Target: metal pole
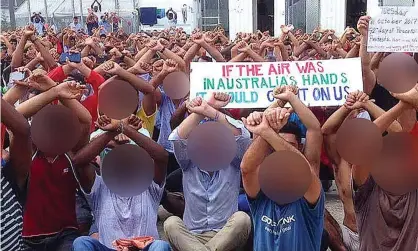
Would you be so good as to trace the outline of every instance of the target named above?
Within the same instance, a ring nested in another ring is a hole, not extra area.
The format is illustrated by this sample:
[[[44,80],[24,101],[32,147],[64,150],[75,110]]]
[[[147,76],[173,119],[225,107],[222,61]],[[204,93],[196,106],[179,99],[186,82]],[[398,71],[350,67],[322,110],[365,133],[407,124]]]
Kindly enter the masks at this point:
[[[80,15],[81,13],[80,20],[81,23],[84,27],[83,16],[83,9],[82,0],[79,1],[80,5]]]
[[[44,0],[45,13],[46,17],[46,23],[49,23],[48,13],[47,0]]]
[[[74,0],[71,0],[72,8],[72,15],[74,19],[75,16],[75,5]]]
[[[29,15],[29,23],[31,23],[31,19],[32,13],[31,11],[30,0],[27,0],[27,3]]]

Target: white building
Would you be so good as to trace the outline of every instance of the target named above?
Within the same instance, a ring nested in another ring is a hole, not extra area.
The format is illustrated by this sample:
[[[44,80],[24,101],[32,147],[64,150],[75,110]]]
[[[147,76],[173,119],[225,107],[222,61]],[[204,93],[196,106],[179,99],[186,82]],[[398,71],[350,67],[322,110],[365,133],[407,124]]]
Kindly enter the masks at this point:
[[[411,6],[415,4],[415,0],[229,0],[229,34],[233,40],[237,32],[253,32],[258,29],[265,30],[265,27],[276,36],[280,33],[280,26],[284,24],[293,24],[296,28],[300,28],[307,32],[311,32],[315,28],[319,26],[323,28],[335,30],[337,34],[341,34],[347,26],[355,27],[358,18],[371,10],[380,6],[400,5],[405,6]]]

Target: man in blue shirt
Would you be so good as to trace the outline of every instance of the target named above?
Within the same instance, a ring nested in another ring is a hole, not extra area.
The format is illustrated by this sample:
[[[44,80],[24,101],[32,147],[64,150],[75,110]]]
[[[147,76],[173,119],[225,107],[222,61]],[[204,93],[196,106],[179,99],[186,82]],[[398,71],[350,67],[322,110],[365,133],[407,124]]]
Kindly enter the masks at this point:
[[[288,123],[289,111],[285,108],[271,108],[262,113],[252,113],[244,122],[248,130],[257,136],[244,156],[241,165],[241,171],[243,179],[243,183],[250,205],[254,228],[254,250],[273,251],[319,251],[320,247],[324,221],[324,194],[318,176],[319,172],[322,137],[320,124],[315,116],[298,98],[288,87],[282,87],[275,97],[290,104],[302,122],[307,128],[306,141],[303,153],[300,152],[301,146],[300,140],[301,136],[300,129],[292,123]],[[309,162],[312,181],[302,198],[297,199],[290,203],[280,205],[268,197],[261,191],[258,174],[260,165],[271,152],[270,148],[277,152],[285,150],[294,152]],[[275,121],[267,121],[267,113],[276,113],[270,116]],[[263,119],[255,119],[255,117]]]
[[[240,186],[240,162],[250,142],[250,135],[241,121],[234,120],[218,110],[227,105],[230,99],[229,95],[216,93],[216,96],[227,97],[219,100],[214,96],[207,102],[198,96],[186,106],[191,113],[171,134],[169,138],[173,143],[174,153],[183,173],[183,186],[185,205],[183,220],[176,216],[169,217],[164,223],[164,231],[172,247],[178,251],[234,250],[245,245],[251,230],[251,219],[246,213],[238,211],[238,198]],[[237,151],[231,163],[218,171],[205,171],[191,161],[187,148],[189,134],[206,118],[216,121],[228,127],[234,135],[237,146]]]

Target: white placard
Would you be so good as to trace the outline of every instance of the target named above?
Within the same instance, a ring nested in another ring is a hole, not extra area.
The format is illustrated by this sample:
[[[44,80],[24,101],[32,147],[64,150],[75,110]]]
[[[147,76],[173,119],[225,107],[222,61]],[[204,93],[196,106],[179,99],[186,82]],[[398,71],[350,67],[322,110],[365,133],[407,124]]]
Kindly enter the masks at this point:
[[[299,89],[299,98],[308,106],[338,106],[343,104],[348,93],[355,90],[363,90],[361,63],[360,58],[353,58],[349,59],[323,60],[316,61],[278,62],[255,62],[225,63],[195,62],[191,63],[190,88],[190,99],[200,96],[207,100],[213,92],[226,92],[232,96],[231,101],[227,108],[267,108],[274,100],[273,95],[273,89],[278,86],[285,85],[296,85]]]
[[[368,52],[418,52],[418,7],[392,6],[379,7],[379,11],[375,10],[377,13],[372,12],[371,20],[369,25],[368,48]]]

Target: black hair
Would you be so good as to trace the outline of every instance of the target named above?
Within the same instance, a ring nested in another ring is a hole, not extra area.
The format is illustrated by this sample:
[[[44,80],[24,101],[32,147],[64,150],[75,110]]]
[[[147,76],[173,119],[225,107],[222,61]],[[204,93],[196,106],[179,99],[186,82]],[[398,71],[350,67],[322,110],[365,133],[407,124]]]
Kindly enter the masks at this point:
[[[106,34],[101,34],[100,37],[101,39],[102,37],[106,38]]]
[[[198,59],[201,59],[208,62],[213,62],[213,59],[211,57],[207,56],[202,56]]]
[[[301,143],[302,133],[300,128],[296,123],[292,122],[289,122],[278,132],[283,133],[291,134],[295,135],[298,142],[299,143]]]
[[[18,42],[17,39],[13,38],[11,39],[10,40],[11,44],[13,42],[17,43]]]

